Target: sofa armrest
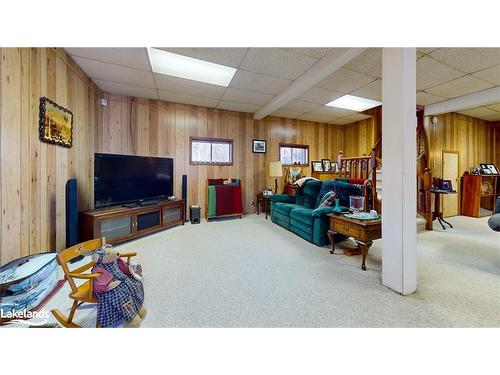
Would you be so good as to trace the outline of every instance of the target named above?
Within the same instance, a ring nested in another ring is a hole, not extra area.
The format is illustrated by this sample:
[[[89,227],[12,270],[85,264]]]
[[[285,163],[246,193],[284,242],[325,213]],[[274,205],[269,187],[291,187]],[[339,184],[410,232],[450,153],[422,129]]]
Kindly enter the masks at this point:
[[[296,197],[285,194],[275,194],[270,196],[270,201],[273,203],[281,202],[286,203],[295,203],[295,198]]]
[[[328,214],[344,212],[346,212],[350,210],[346,207],[342,206],[337,207],[331,206],[327,206],[323,207],[319,207],[313,210],[312,215],[315,217],[322,217]]]

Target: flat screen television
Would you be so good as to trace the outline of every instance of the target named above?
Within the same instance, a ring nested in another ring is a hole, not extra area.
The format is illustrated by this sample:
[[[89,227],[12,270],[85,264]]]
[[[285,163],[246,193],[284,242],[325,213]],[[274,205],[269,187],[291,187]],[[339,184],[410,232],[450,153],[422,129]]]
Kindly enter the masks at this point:
[[[96,153],[94,161],[94,208],[100,208],[115,205],[158,199],[163,199],[173,195],[173,158],[149,157],[126,155],[100,153]]]

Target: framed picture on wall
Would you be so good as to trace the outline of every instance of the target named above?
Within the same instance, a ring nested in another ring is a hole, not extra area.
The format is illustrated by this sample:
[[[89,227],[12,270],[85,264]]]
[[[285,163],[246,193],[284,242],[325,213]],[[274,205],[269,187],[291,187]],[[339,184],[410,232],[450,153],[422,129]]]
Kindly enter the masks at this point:
[[[322,159],[322,161],[323,171],[327,172],[332,170],[331,160],[329,159]]]
[[[315,172],[323,172],[323,165],[321,161],[313,161],[311,162],[312,168],[312,170]]]
[[[73,122],[73,114],[68,110],[62,107],[45,97],[40,97],[39,114],[39,137],[41,141],[69,148],[72,147],[73,136],[72,132]]]
[[[255,153],[260,153],[265,154],[267,151],[267,142],[264,140],[259,140],[256,139],[252,140],[252,152]]]

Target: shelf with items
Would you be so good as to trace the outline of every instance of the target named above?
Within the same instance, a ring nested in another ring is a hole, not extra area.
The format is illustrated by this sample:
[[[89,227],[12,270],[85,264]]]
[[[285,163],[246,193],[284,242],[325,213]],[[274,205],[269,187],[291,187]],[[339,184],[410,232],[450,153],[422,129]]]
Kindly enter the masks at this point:
[[[465,174],[462,178],[461,184],[462,188],[461,195],[461,214],[466,216],[479,217],[488,216],[492,214],[494,210],[496,198],[500,195],[500,175],[475,175]]]

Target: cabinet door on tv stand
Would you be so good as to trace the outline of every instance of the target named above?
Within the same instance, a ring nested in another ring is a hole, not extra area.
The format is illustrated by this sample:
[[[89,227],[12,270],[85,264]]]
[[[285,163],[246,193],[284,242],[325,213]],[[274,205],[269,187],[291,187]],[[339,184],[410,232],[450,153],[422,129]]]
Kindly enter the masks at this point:
[[[183,205],[181,204],[175,204],[177,205],[166,206],[168,207],[163,207],[162,214],[163,218],[162,221],[162,225],[163,227],[167,227],[175,225],[181,223],[181,222],[183,215],[182,216]]]
[[[150,210],[138,213],[134,217],[134,225],[133,223],[135,233],[139,234],[144,233],[158,229],[161,227],[161,209],[156,208]]]
[[[134,225],[134,220],[133,216],[127,215],[105,219],[99,220],[96,224],[98,230],[99,236],[106,238],[106,242],[111,243],[116,243],[130,238],[133,234],[135,230]]]

